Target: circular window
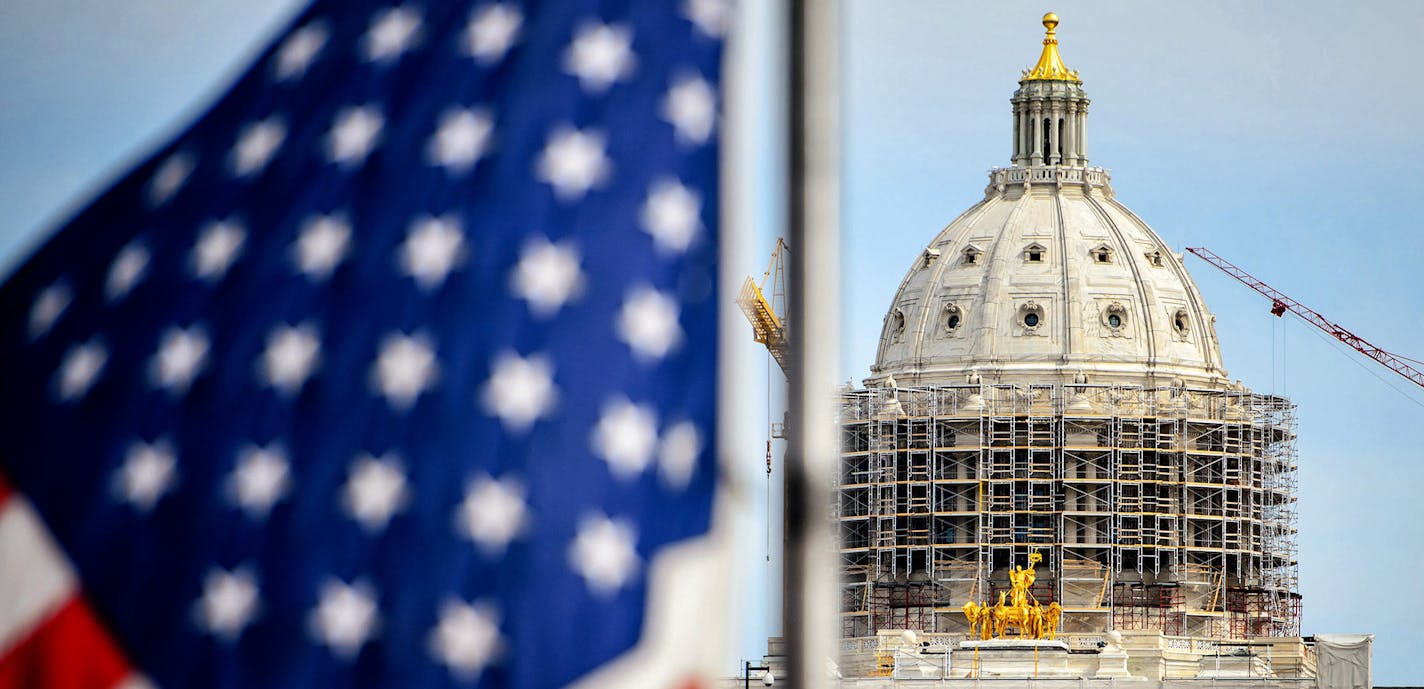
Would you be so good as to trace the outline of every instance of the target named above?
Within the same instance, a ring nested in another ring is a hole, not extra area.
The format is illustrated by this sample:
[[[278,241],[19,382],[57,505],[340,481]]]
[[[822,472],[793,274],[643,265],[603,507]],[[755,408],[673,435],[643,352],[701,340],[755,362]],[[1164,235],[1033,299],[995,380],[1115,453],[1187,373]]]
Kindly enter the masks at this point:
[[[1174,313],[1172,322],[1173,328],[1178,335],[1182,337],[1186,337],[1190,331],[1190,319],[1185,309],[1179,309]]]
[[[1125,328],[1128,318],[1127,309],[1122,303],[1114,302],[1105,307],[1100,320],[1106,329],[1106,334],[1112,336],[1126,336],[1126,332]]]
[[[956,304],[946,304],[941,313],[941,322],[944,334],[952,334],[962,325],[962,311]]]
[[[892,314],[891,319],[890,336],[892,341],[899,341],[904,332],[906,324],[904,312],[897,308]]]
[[[1043,334],[1039,330],[1044,318],[1044,308],[1040,305],[1031,301],[1022,304],[1018,310],[1018,317],[1023,329],[1019,334],[1026,335],[1034,335]]]

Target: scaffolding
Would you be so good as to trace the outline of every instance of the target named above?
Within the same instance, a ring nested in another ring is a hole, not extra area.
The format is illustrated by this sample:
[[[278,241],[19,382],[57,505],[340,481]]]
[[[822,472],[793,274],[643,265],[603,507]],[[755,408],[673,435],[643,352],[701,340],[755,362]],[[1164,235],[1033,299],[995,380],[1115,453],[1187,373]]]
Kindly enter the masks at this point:
[[[1012,566],[1025,564],[1033,550],[1044,555],[1032,596],[1043,604],[1058,601],[1064,608],[1063,632],[1087,633],[1118,629],[1156,629],[1168,634],[1234,639],[1299,635],[1300,604],[1296,542],[1296,409],[1288,399],[1241,390],[1115,385],[970,385],[848,390],[841,399],[842,460],[833,512],[841,527],[843,571],[842,634],[847,637],[874,636],[878,630],[905,629],[936,633],[966,633],[961,606],[970,600],[994,604]]]

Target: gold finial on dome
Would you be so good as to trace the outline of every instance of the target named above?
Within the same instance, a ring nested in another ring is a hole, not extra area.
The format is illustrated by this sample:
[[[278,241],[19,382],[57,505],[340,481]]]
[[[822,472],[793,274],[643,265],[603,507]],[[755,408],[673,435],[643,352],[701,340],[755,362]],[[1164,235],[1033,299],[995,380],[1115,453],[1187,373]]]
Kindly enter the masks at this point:
[[[1058,16],[1054,13],[1050,12],[1043,16],[1042,22],[1046,30],[1046,35],[1043,41],[1044,48],[1038,62],[1033,69],[1024,72],[1022,81],[1037,80],[1062,80],[1082,83],[1076,70],[1069,70],[1060,57],[1057,48],[1056,28],[1059,22]]]

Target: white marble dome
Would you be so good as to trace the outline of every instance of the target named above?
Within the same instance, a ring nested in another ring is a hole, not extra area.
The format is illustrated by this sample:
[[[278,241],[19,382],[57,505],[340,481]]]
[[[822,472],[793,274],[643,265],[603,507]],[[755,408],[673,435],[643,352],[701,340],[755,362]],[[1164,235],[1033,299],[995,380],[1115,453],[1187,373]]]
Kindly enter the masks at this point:
[[[1013,166],[992,170],[985,198],[953,221],[914,259],[886,315],[876,361],[867,384],[885,384],[892,375],[897,385],[984,383],[1107,383],[1220,387],[1227,384],[1212,316],[1181,260],[1145,222],[1114,198],[1107,171],[1087,165],[1087,99],[1076,72],[1066,70],[1056,52],[1056,41],[1045,40],[1044,58],[1025,75],[1011,101],[1014,115]]]

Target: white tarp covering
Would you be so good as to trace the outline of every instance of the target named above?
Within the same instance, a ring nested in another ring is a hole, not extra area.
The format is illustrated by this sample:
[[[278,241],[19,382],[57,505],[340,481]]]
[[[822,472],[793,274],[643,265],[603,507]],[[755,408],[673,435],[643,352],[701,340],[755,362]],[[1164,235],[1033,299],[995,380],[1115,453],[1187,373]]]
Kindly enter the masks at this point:
[[[1372,689],[1372,678],[1371,663],[1373,635],[1365,634],[1317,634],[1315,638],[1317,658],[1317,688],[1322,689]]]

